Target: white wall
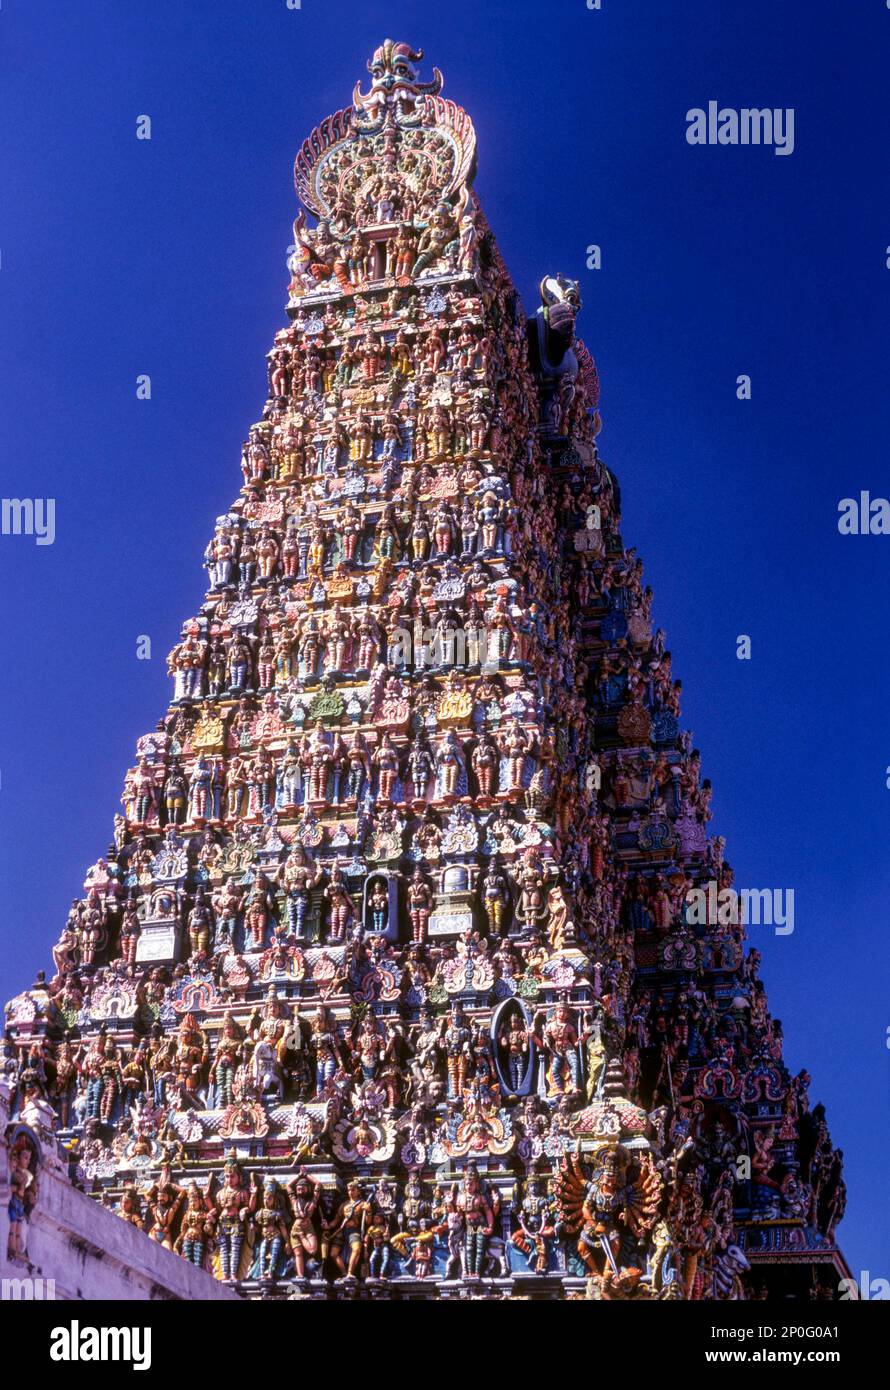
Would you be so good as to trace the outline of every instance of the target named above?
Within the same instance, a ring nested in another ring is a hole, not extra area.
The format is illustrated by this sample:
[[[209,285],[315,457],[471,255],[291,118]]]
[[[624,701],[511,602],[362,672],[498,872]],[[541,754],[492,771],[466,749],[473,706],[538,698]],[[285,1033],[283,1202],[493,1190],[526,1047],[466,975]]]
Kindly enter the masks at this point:
[[[44,1280],[44,1284],[26,1285],[36,1297],[47,1297],[48,1281],[54,1281],[54,1298],[68,1300],[150,1300],[155,1299],[238,1300],[238,1295],[208,1274],[166,1249],[71,1184],[53,1137],[43,1125],[39,1106],[9,1124],[9,1085],[0,1077],[0,1280]],[[9,1220],[8,1138],[15,1125],[25,1122],[42,1150],[37,1203],[27,1225],[27,1261],[10,1263],[7,1259]],[[7,1285],[0,1284],[0,1297],[23,1296]]]

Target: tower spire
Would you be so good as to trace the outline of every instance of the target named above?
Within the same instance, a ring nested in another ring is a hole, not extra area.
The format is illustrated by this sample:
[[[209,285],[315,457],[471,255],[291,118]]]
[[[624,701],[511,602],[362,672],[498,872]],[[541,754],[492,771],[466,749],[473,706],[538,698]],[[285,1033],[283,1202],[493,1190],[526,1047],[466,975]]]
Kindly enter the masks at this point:
[[[330,1279],[401,1296],[453,1297],[471,1280],[498,1296],[688,1299],[800,1293],[838,1261],[832,1235],[844,1203],[840,1166],[819,1107],[809,1110],[806,1073],[790,1076],[742,926],[690,914],[689,891],[732,886],[721,839],[709,836],[710,788],[680,717],[680,691],[636,553],[623,545],[618,484],[599,454],[599,376],[576,327],[582,300],[575,280],[548,273],[528,320],[472,187],[477,139],[469,116],[418,73],[423,52],[387,39],[369,61],[370,88],[318,126],[299,149],[287,317],[268,353],[268,396],[241,449],[242,486],[206,546],[207,594],[170,654],[171,703],[158,728],[138,739],[109,853],[91,865],[53,954],[57,972],[8,1006],[10,1065],[50,1090],[64,1136],[78,1147],[80,1176],[132,1209],[137,1186],[153,1235],[248,1291],[322,1295]]]

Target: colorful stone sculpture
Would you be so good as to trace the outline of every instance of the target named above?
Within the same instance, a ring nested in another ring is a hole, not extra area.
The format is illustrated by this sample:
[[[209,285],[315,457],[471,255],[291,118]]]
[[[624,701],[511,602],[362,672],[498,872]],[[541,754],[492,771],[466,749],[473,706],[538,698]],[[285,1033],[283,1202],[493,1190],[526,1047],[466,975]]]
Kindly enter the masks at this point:
[[[637,555],[622,544],[619,485],[600,457],[597,368],[576,332],[579,285],[559,274],[542,279],[540,307],[527,319],[471,185],[477,147],[470,117],[416,73],[422,54],[387,40],[370,61],[371,89],[319,126],[300,149],[288,316],[269,353],[269,397],[241,452],[244,484],[207,546],[208,595],[171,653],[172,704],[156,730],[139,739],[109,855],[94,867],[52,953],[57,973],[8,1005],[5,1065],[22,1103],[38,1086],[50,1097],[82,1182],[165,1245],[251,1295],[356,1296],[686,1299],[823,1295],[839,1265],[833,1234],[844,1207],[841,1161],[803,1073],[791,1077],[742,926],[689,921],[688,889],[733,880],[720,840],[708,836],[710,789],[680,718],[680,696]],[[23,1178],[12,1195],[16,1233],[28,1199]]]

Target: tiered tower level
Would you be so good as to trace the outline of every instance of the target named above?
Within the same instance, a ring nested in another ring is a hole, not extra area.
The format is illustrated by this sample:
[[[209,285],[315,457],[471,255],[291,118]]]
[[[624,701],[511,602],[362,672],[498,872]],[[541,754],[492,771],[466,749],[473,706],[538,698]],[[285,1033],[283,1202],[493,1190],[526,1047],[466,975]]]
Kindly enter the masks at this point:
[[[155,731],[139,739],[111,849],[90,868],[54,951],[55,972],[9,1004],[5,1063],[21,1106],[48,1095],[79,1182],[159,1240],[254,1293],[324,1297],[563,1297],[681,1299],[832,1296],[842,1265],[832,1235],[843,1208],[842,1166],[804,1072],[791,1077],[742,926],[691,921],[688,889],[733,882],[722,839],[708,836],[710,788],[680,717],[680,691],[636,553],[621,541],[619,487],[598,453],[598,373],[575,331],[578,285],[557,275],[541,281],[541,307],[527,320],[472,187],[477,145],[469,116],[417,73],[421,54],[387,40],[370,61],[370,91],[321,124],[300,149],[288,318],[269,351],[269,397],[242,450],[243,487],[207,545],[208,594],[169,657],[173,702]]]

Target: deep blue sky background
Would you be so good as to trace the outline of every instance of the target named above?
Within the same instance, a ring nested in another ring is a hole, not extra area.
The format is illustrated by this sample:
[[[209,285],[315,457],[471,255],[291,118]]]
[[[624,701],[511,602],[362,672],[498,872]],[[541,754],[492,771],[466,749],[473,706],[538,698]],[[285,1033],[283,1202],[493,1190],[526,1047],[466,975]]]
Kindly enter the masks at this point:
[[[781,939],[754,928],[773,1011],[784,1020],[789,1067],[807,1066],[846,1158],[851,1200],[841,1239],[853,1268],[889,1277],[887,1179],[890,970],[888,966],[888,537],[839,537],[837,502],[864,489],[890,496],[887,370],[890,14],[881,0],[845,5],[798,0],[618,2],[589,13],[584,0],[308,1],[295,13],[281,0],[7,0],[0,12],[0,393],[3,495],[57,498],[56,545],[1,536],[0,890],[3,908],[0,997],[22,989],[44,965],[87,865],[106,847],[136,735],[152,729],[170,694],[163,658],[203,595],[202,553],[215,519],[237,492],[239,443],[264,401],[264,355],[284,318],[295,150],[319,119],[347,102],[372,50],[387,35],[422,45],[478,128],[480,196],[528,307],[545,271],[580,276],[586,298],[581,327],[603,377],[602,452],[623,483],[625,542],[638,546],[685,692],[684,711],[715,787],[713,831],[725,834],[738,885],[795,888],[796,933]],[[764,148],[692,148],[685,142],[685,112],[707,104],[796,108],[796,152],[786,158]],[[585,247],[603,246],[603,270],[585,271]],[[753,401],[736,401],[735,378],[753,376]],[[152,116],[152,142],[135,140],[136,116]],[[152,401],[136,401],[137,374],[152,375]],[[752,636],[753,660],[736,660],[737,634]],[[136,661],[138,635],[152,637],[154,660]]]

